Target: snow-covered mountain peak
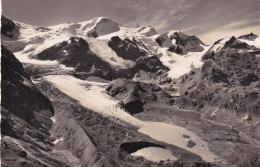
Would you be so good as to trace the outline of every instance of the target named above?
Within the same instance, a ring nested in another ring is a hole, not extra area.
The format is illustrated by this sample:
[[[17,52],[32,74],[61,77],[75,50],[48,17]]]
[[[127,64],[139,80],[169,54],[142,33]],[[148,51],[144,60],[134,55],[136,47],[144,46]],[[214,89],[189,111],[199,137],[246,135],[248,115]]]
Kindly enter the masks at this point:
[[[258,36],[258,35],[255,34],[251,32],[251,33],[237,37],[240,39],[244,39],[253,41],[254,40],[259,37]]]
[[[159,35],[155,40],[158,44],[160,46],[164,48],[168,48],[168,51],[174,52],[175,53],[184,55],[188,53],[189,52],[199,52],[203,51],[203,47],[200,45],[205,45],[200,39],[195,36],[193,36],[187,35],[180,31],[169,31],[169,32]]]
[[[213,44],[209,50],[209,52],[213,52],[215,53],[223,49],[224,48],[230,47],[238,49],[249,49],[249,50],[253,47],[259,48],[260,46],[260,38],[256,35],[252,33],[244,35],[243,35],[237,38],[233,36],[234,37],[229,37],[223,38],[217,41]]]
[[[227,38],[223,38],[217,41],[213,44],[209,50],[209,52],[216,52],[222,48],[223,46],[224,48],[225,43],[230,40],[231,37],[225,37]]]
[[[244,35],[243,35],[237,38],[239,39],[239,40],[248,44],[248,45],[252,45],[256,47],[256,48],[260,48],[260,37],[257,35],[253,33],[248,34]]]
[[[84,21],[77,23],[67,23],[49,27],[51,29],[57,32],[63,32],[78,36],[90,37],[94,37],[95,38],[104,35],[112,33],[120,30],[120,25],[112,20],[105,17],[98,17],[88,21]]]
[[[104,17],[93,18],[92,20],[79,23],[81,25],[80,29],[86,33],[84,35],[88,37],[92,37],[96,38],[96,37],[112,33],[120,30],[120,25],[112,20]]]

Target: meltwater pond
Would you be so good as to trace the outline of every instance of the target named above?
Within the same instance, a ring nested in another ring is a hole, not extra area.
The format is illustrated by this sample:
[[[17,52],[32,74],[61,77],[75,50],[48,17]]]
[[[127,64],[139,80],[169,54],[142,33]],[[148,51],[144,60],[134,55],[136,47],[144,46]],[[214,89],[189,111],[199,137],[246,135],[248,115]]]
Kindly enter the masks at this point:
[[[189,131],[184,128],[181,127],[168,124],[159,122],[145,122],[149,124],[148,125],[141,128],[138,131],[147,135],[157,140],[165,142],[179,147],[196,154],[201,156],[204,161],[210,162],[214,162],[219,159],[219,158],[210,151],[209,150],[207,142],[206,142],[201,139],[194,133]]]
[[[152,161],[157,162],[168,160],[175,161],[177,160],[177,157],[173,156],[169,150],[163,148],[155,147],[146,147],[148,148],[144,148],[137,151],[131,154],[133,156],[141,156],[148,160]]]

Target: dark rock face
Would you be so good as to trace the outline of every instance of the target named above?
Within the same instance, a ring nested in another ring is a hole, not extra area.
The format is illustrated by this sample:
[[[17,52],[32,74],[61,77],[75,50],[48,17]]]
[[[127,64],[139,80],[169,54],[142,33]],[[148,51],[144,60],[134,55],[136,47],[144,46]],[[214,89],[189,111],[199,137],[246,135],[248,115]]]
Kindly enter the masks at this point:
[[[62,166],[67,165],[58,160],[54,160],[50,155],[41,153],[51,151],[52,142],[49,131],[52,125],[51,117],[55,114],[50,100],[40,92],[32,82],[29,75],[24,71],[23,66],[15,57],[12,53],[3,46],[1,46],[2,50],[2,54],[1,61],[2,65],[1,69],[2,73],[1,91],[2,95],[1,108],[1,134],[2,138],[1,143],[1,162],[3,166],[47,166],[43,162],[32,156],[32,154],[39,156],[39,159],[43,159],[47,160],[51,166]],[[30,156],[28,156],[27,150],[30,150]]]
[[[75,67],[76,72],[81,72],[84,74],[82,75],[91,76],[96,76],[110,80],[114,78],[115,78],[115,73],[111,66],[100,58],[94,53],[90,51],[89,46],[87,42],[81,38],[76,37],[72,37],[69,42],[65,41],[49,48],[38,54],[38,58],[42,60],[56,60],[65,65],[69,67]]]
[[[197,144],[191,140],[189,140],[187,144],[187,147],[191,148],[195,146]]]
[[[120,148],[125,151],[129,154],[133,153],[141,149],[148,147],[155,147],[164,148],[164,147],[157,144],[152,143],[148,142],[141,141],[139,142],[132,142],[124,143],[120,145]]]
[[[139,48],[138,44],[140,44],[144,47],[145,47],[142,43],[137,41],[134,38],[133,40],[127,39],[122,40],[117,36],[113,37],[112,37],[110,41],[108,43],[109,47],[115,51],[119,57],[121,57],[124,59],[128,60],[132,60],[134,61],[141,57],[146,56],[146,52],[143,50]]]
[[[160,101],[164,103],[168,103],[170,101],[170,97],[171,96],[166,93],[159,87],[155,85],[146,83],[139,82],[135,82],[124,79],[119,79],[115,80],[110,84],[106,90],[107,90],[109,95],[119,100],[122,100],[122,107],[124,107],[129,113],[134,114],[138,113],[143,111],[143,105],[144,107],[146,101]]]
[[[10,38],[12,38],[14,36],[13,32],[17,27],[13,21],[8,18],[6,18],[6,17],[2,15],[1,18],[1,26],[2,24],[1,32],[2,34]]]
[[[162,63],[157,56],[145,56],[137,59],[135,63],[135,66],[131,68],[118,71],[116,75],[118,79],[119,78],[125,78],[130,79],[134,77],[140,70],[144,71],[149,74],[154,74],[160,71],[165,71],[165,72],[169,70],[170,69],[162,64]]]
[[[198,52],[203,51],[203,47],[199,46],[204,44],[200,39],[195,36],[189,36],[181,32],[175,32],[172,34],[167,34],[169,33],[161,34],[158,38],[157,36],[156,42],[161,46],[170,48],[167,50],[178,54],[187,54],[187,52]],[[172,40],[176,40],[175,45],[172,44]]]
[[[134,68],[139,70],[143,70],[147,72],[152,72],[154,73],[159,71],[160,70],[169,70],[169,68],[163,65],[161,61],[156,56],[152,56],[150,57],[140,57],[136,62],[136,66]]]
[[[134,83],[123,79],[117,79],[111,84],[110,84],[106,90],[107,90],[109,95],[118,99],[122,100],[122,107],[124,107],[129,113],[133,114],[138,113],[143,111],[143,103],[141,98],[139,97],[138,92],[139,91],[141,91],[137,84]]]
[[[206,78],[211,81],[215,83],[219,83],[221,82],[229,84],[228,77],[229,76],[220,69],[214,68],[209,67],[212,65],[212,62],[208,61],[210,62],[205,63],[205,65],[204,65],[202,70],[203,74],[203,78]]]
[[[244,76],[241,76],[239,79],[240,84],[244,86],[248,86],[253,82],[259,81],[259,77],[253,73],[251,73]]]
[[[260,60],[257,56],[259,53],[259,49],[254,46],[250,46],[245,43],[240,41],[233,36],[229,41],[227,41],[221,49],[216,52],[217,53],[208,51],[202,58],[205,62],[202,68],[200,77],[196,80],[191,78],[192,76],[187,77],[189,81],[195,83],[187,90],[187,94],[185,97],[189,104],[197,107],[201,106],[205,106],[205,104],[215,105],[238,112],[247,112],[257,114],[259,115],[260,99],[254,96],[250,96],[248,95],[256,93],[257,85],[259,84],[260,72]]]
[[[25,72],[21,63],[16,59],[14,55],[3,46],[2,47],[2,55],[1,59],[2,63],[2,85],[1,83],[2,91],[2,106],[15,115],[30,123],[35,120],[35,113],[39,113],[41,115],[45,117],[49,117],[50,118],[53,114],[53,109],[51,104],[48,98],[43,95],[35,86],[31,81],[29,75]]]
[[[259,36],[255,34],[253,34],[252,32],[249,34],[243,35],[237,38],[240,39],[253,40],[254,40]]]

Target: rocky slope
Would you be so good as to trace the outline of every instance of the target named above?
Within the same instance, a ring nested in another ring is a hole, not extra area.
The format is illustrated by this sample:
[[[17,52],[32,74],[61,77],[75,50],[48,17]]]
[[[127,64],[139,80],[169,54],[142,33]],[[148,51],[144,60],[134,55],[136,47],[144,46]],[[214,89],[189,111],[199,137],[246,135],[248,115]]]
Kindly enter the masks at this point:
[[[17,166],[26,165],[47,166],[41,160],[25,149],[31,147],[34,153],[41,155],[41,151],[50,151],[52,145],[49,131],[52,125],[51,117],[55,114],[50,100],[40,92],[32,82],[29,75],[24,71],[23,66],[15,57],[15,56],[2,45],[1,70],[2,74],[1,89],[1,94],[2,98],[1,105],[1,132],[2,138],[1,142],[2,164],[4,166]],[[62,164],[64,163],[53,159],[48,155],[42,155],[42,158],[49,159],[50,163],[57,164]]]
[[[32,82],[29,75],[24,71],[23,66],[15,57],[14,55],[3,46],[2,47],[2,55],[1,59],[2,65],[2,81],[1,85],[3,89],[2,90],[2,106],[13,113],[13,114],[29,123],[34,123],[37,125],[38,121],[34,120],[36,115],[40,115],[38,116],[43,117],[49,118],[53,116],[54,112],[51,104],[48,98],[41,94],[41,93],[35,86]]]
[[[153,84],[144,83],[140,82],[135,82],[123,79],[118,79],[116,80],[115,80],[108,86],[106,90],[107,90],[109,95],[116,98],[116,99],[121,100],[121,104],[129,113],[133,114],[138,113],[144,111],[143,106],[147,103],[145,102],[150,103],[154,101],[159,101],[163,103],[169,104],[171,101],[171,96],[165,92],[159,87]]]
[[[227,39],[223,42],[224,39],[216,42],[207,53],[203,56],[204,64],[201,70],[195,71],[189,75],[184,76],[182,80],[184,85],[182,100],[183,105],[190,105],[198,109],[204,110],[209,110],[207,107],[208,105],[216,107],[216,111],[211,113],[208,111],[209,115],[212,119],[222,119],[233,125],[246,124],[242,121],[246,121],[254,126],[250,129],[255,133],[249,132],[250,135],[257,139],[260,137],[257,132],[259,128],[257,121],[259,121],[260,98],[259,98],[260,70],[259,72],[260,62],[259,57],[260,49],[241,41],[234,37]],[[231,119],[231,117],[221,118],[225,115],[231,115],[235,116],[235,121],[227,120],[227,118]]]

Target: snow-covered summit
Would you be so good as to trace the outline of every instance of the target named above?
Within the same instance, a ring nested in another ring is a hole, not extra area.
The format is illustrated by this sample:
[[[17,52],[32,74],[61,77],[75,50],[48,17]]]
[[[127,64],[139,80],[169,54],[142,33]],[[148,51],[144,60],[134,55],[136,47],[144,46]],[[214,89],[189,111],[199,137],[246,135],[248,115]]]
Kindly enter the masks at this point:
[[[96,37],[108,34],[119,31],[120,29],[120,25],[112,20],[104,17],[99,17],[94,19],[93,19],[89,21],[78,23],[82,25],[81,26],[80,29],[84,31],[86,33],[84,35],[88,37],[92,37],[96,38]]]
[[[168,50],[175,53],[180,54],[186,54],[189,52],[199,52],[203,51],[203,47],[200,45],[205,45],[200,39],[195,36],[191,36],[187,35],[180,31],[170,31],[168,32],[160,35],[156,38],[156,42],[162,47],[170,48]]]
[[[67,23],[54,26],[50,26],[49,28],[57,32],[62,32],[69,33],[73,35],[89,37],[93,37],[96,38],[96,37],[112,33],[120,30],[120,25],[112,20],[104,17],[99,17],[86,21],[85,21],[77,23]]]

